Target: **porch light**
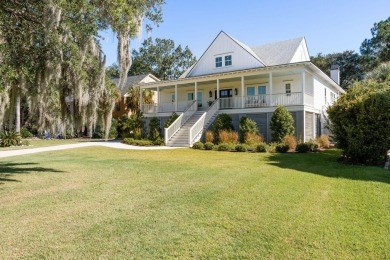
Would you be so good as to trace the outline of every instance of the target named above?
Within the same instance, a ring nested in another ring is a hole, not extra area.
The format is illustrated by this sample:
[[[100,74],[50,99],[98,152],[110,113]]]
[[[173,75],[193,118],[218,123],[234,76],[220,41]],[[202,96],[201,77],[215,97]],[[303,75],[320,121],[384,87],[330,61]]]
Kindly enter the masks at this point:
[[[236,87],[234,90],[235,95],[238,95],[238,91]]]
[[[212,91],[210,89],[209,94],[210,99],[212,96]]]

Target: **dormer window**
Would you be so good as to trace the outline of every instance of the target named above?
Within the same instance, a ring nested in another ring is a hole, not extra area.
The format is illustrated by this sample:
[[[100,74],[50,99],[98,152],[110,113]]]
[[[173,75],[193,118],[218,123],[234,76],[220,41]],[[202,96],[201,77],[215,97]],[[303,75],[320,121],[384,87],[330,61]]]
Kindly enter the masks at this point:
[[[215,60],[215,65],[218,69],[218,67],[222,67],[222,57],[216,57]]]
[[[232,64],[232,55],[229,55],[225,56],[225,66],[231,66]]]

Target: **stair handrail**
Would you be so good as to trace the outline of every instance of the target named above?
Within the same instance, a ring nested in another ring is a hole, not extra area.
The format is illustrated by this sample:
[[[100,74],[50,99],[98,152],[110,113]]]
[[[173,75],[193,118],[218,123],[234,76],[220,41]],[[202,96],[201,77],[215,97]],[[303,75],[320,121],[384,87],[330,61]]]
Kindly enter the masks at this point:
[[[197,111],[198,105],[196,100],[194,100],[184,111],[169,127],[164,129],[164,140],[166,145],[168,142],[172,137],[184,124],[193,114]]]
[[[192,147],[193,143],[200,140],[201,135],[204,128],[209,122],[209,121],[214,115],[218,110],[218,105],[219,99],[216,99],[209,107],[207,110],[190,129],[189,134],[189,146]]]

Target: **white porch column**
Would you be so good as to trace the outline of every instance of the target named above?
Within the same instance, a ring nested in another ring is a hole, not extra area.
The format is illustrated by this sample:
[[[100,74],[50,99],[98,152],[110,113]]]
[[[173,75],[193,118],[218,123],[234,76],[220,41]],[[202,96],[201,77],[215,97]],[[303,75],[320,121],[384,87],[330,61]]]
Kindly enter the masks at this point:
[[[241,104],[242,102],[241,107],[244,108],[245,108],[244,97],[244,83],[245,85],[244,80],[244,76],[241,76]]]
[[[305,70],[302,70],[302,78],[301,76],[302,84],[302,90],[301,88],[302,94],[302,105],[305,105]]]
[[[195,85],[194,97],[194,101],[195,99],[197,103],[198,98],[197,94],[198,90],[198,86],[196,81],[194,85]]]
[[[161,87],[157,86],[157,100],[156,113],[160,112],[159,111],[160,101],[161,100],[160,97],[160,88]]]
[[[269,75],[269,101],[271,106],[273,106],[273,99],[272,101],[273,95],[273,85],[272,76],[272,72],[270,72]]]
[[[178,93],[177,84],[175,84],[175,112],[179,111],[178,110]]]
[[[220,106],[219,105],[220,104],[219,97],[219,82],[220,84],[219,79],[217,79],[217,96],[218,102],[217,100],[218,103],[218,110]]]

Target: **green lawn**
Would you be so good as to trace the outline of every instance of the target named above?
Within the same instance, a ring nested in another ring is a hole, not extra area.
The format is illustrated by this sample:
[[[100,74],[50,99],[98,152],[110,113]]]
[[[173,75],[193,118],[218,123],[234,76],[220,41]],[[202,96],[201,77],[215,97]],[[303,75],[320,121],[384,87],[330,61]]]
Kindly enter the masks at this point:
[[[186,149],[155,151],[125,151],[99,147],[86,148],[9,158],[0,161],[0,254],[2,259],[15,258],[119,259],[138,258],[220,258],[325,259],[334,258],[383,259],[390,258],[390,172],[380,168],[342,165],[336,162],[339,152],[335,150],[329,150],[319,154],[269,154],[202,151]]]
[[[36,148],[52,146],[68,144],[73,144],[83,142],[87,142],[91,140],[89,139],[52,139],[32,140],[33,139],[29,140],[30,144],[29,146],[18,146],[4,147],[0,147],[0,151],[14,150],[21,149],[25,149]]]

